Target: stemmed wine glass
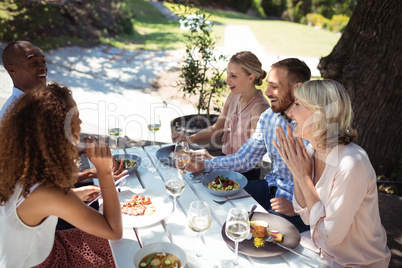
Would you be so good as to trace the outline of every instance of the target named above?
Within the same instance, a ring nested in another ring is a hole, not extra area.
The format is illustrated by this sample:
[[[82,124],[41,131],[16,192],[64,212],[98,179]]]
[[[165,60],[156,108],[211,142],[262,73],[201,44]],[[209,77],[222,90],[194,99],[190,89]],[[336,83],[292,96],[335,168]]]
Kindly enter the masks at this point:
[[[184,169],[188,163],[190,159],[190,153],[189,144],[186,142],[178,142],[175,146],[174,154],[174,158],[176,166],[180,171],[181,173],[184,172]]]
[[[173,196],[174,200],[174,205],[173,212],[177,211],[176,210],[177,204],[177,196],[178,196],[183,192],[185,187],[185,183],[181,176],[180,175],[177,170],[171,170],[170,172],[169,170],[165,179],[165,189],[169,194]]]
[[[250,227],[249,222],[248,214],[246,210],[242,208],[238,208],[234,207],[235,208],[230,209],[228,213],[226,223],[225,230],[226,236],[230,239],[235,242],[235,257],[231,265],[233,267],[238,267],[239,264],[237,259],[238,257],[238,243],[244,240],[248,236]]]
[[[159,115],[151,115],[150,122],[150,124],[148,124],[148,128],[153,134],[153,147],[155,144],[155,138],[156,132],[160,130],[161,126],[161,122],[160,117]]]
[[[189,228],[194,231],[198,233],[200,239],[202,240],[202,236],[204,232],[210,228],[211,224],[211,216],[209,206],[206,202],[202,201],[193,201],[190,205],[189,211],[188,214],[188,220]],[[197,253],[196,255],[197,257],[201,257],[201,253]]]
[[[115,149],[118,149],[118,137],[122,135],[123,131],[122,126],[120,123],[120,121],[118,118],[114,118],[114,120],[111,120],[109,117],[108,128],[108,132],[110,136],[111,139],[115,141]]]

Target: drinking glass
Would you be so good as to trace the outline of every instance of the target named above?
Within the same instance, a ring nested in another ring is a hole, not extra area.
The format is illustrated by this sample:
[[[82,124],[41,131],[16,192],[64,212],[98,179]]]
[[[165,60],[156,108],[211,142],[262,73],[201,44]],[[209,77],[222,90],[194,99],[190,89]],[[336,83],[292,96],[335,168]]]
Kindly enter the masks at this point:
[[[168,172],[166,177],[165,178],[165,189],[169,194],[173,196],[174,201],[174,205],[173,212],[177,211],[176,210],[177,204],[177,196],[178,196],[183,192],[185,187],[185,183],[184,181],[177,170],[173,170]]]
[[[211,224],[211,216],[209,206],[206,202],[202,201],[193,201],[190,205],[190,206],[188,214],[188,220],[189,228],[194,231],[198,233],[200,239],[203,240],[203,233],[210,228]],[[197,258],[198,257],[202,257],[200,253],[196,253]]]
[[[190,160],[190,153],[189,144],[186,142],[178,142],[175,146],[174,154],[174,158],[176,166],[181,172],[181,173],[185,171],[184,170],[186,166]]]
[[[115,148],[116,149],[118,149],[118,137],[121,136],[123,132],[122,125],[117,117],[111,116],[110,118],[109,116],[108,127],[108,132],[109,134],[111,139],[114,140]]]
[[[159,115],[151,115],[150,122],[150,124],[148,124],[148,128],[153,134],[153,145],[155,145],[155,138],[156,132],[160,130],[161,126],[161,122],[160,117]]]
[[[227,217],[225,229],[226,236],[230,239],[235,242],[235,257],[231,265],[233,267],[238,267],[239,263],[238,262],[238,243],[244,240],[248,236],[250,227],[249,222],[248,214],[246,210],[242,208],[236,208],[236,207],[229,210]]]

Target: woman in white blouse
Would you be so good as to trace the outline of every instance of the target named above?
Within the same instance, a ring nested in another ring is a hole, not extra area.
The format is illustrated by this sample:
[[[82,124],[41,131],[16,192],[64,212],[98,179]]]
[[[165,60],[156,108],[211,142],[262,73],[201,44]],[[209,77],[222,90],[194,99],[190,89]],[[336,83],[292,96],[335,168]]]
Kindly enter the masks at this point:
[[[311,237],[312,245],[320,251],[322,263],[334,267],[388,267],[390,259],[390,251],[386,244],[386,233],[381,223],[379,212],[375,172],[365,151],[360,147],[352,142],[357,136],[356,131],[351,127],[353,116],[350,99],[344,87],[336,81],[328,80],[317,80],[306,82],[295,90],[295,103],[288,114],[296,124],[292,133],[290,128],[288,138],[280,127],[277,131],[279,145],[273,141],[281,156],[293,174],[294,186],[293,203],[296,213],[299,213],[305,224],[310,225],[310,232],[303,234]],[[310,144],[305,148],[301,138],[309,140]]]

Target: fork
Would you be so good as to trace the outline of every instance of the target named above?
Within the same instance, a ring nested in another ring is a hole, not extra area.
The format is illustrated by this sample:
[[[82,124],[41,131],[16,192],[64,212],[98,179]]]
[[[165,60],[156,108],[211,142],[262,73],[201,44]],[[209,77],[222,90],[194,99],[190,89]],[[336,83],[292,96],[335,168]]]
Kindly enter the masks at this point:
[[[248,194],[250,195],[246,195],[238,197],[228,199],[224,200],[218,200],[212,199],[213,201],[219,204],[223,204],[227,202],[227,201],[239,199],[244,198],[250,197],[252,195]]]

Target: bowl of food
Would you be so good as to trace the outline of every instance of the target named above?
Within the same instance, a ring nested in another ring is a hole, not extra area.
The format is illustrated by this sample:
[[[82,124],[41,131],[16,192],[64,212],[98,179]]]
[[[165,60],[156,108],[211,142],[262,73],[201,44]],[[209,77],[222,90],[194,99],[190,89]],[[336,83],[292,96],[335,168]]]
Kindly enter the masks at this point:
[[[231,171],[215,171],[205,175],[201,182],[210,193],[214,195],[221,196],[229,196],[237,194],[242,189],[247,185],[247,178],[243,175],[237,172]]]
[[[186,266],[187,258],[186,254],[183,249],[174,244],[165,242],[159,242],[146,245],[137,252],[134,258],[134,264],[136,268],[143,268],[160,267],[173,268],[175,267],[180,268]]]
[[[141,159],[138,155],[134,154],[126,153],[128,154],[122,154],[114,155],[114,157],[118,163],[119,165],[122,160],[124,163],[124,170],[128,170],[128,172],[129,174],[137,170],[141,163]]]

